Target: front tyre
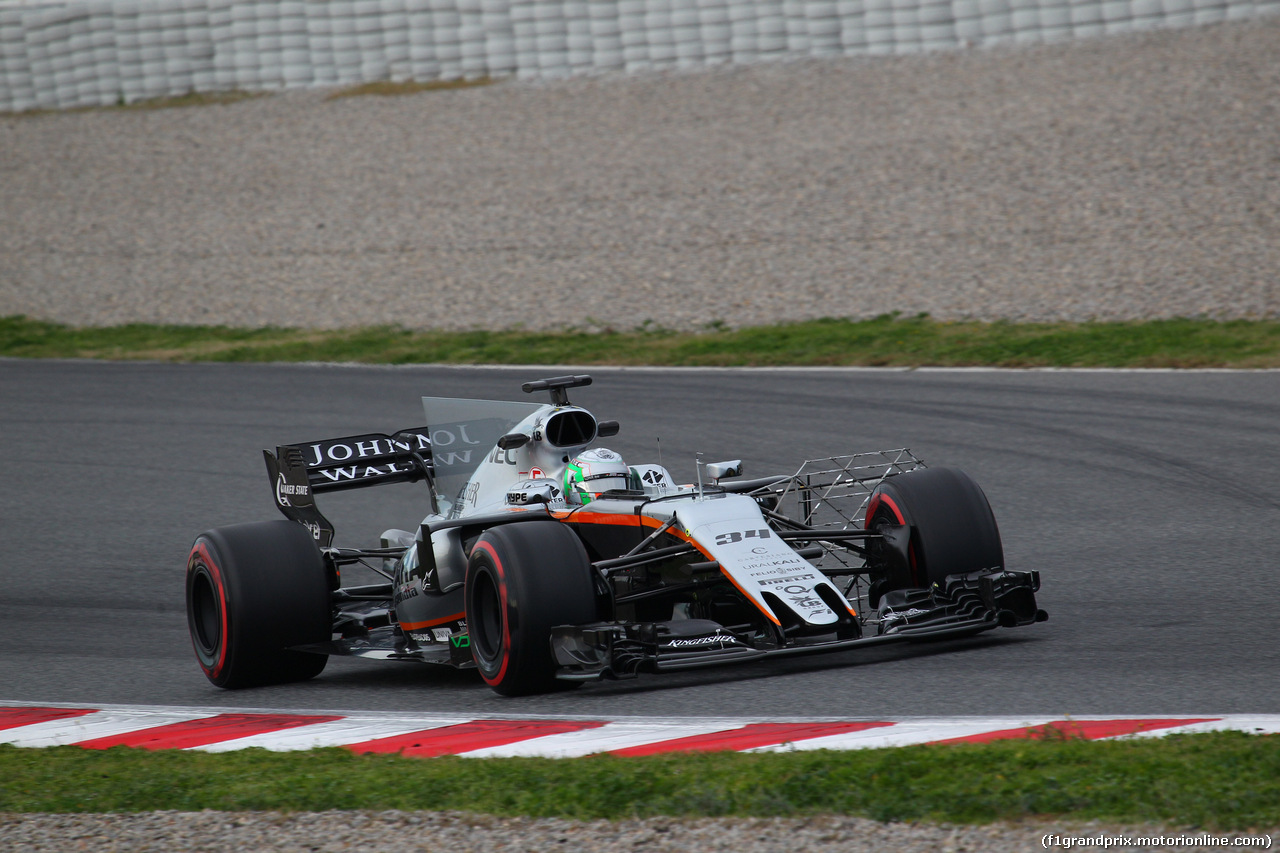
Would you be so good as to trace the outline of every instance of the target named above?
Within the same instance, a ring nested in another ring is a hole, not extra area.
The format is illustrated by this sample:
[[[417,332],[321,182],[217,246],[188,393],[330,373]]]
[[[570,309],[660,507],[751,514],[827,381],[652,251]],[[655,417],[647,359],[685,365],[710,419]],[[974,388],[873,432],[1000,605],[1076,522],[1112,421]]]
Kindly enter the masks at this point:
[[[929,588],[951,575],[1004,568],[1004,557],[1001,539],[994,515],[983,491],[972,478],[958,469],[942,467],[922,469],[890,477],[877,486],[868,500],[865,529],[873,531],[882,525],[911,525],[907,566],[889,570],[877,592],[908,588]]]
[[[198,536],[189,555],[186,577],[186,597],[189,629],[195,653],[208,680],[217,686],[230,689],[307,680],[319,674],[326,665],[328,655],[291,651],[291,646],[329,641],[332,626],[327,575],[321,553],[308,530],[295,522],[282,520],[229,526],[208,531]]]
[[[550,643],[550,631],[554,626],[595,622],[597,613],[591,563],[581,542],[569,527],[554,521],[532,521],[498,526],[483,533],[470,554],[465,585],[465,608],[472,656],[484,681],[500,695],[515,696],[554,690],[556,666]]]

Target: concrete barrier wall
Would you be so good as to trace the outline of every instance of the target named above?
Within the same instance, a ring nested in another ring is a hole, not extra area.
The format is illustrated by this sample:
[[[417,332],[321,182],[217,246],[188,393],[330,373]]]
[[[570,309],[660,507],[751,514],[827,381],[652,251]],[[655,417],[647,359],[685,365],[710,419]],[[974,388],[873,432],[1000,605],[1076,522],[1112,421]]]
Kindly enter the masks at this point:
[[[195,92],[345,85],[387,79],[395,81],[491,77],[552,78],[584,73],[699,67],[721,63],[873,53],[894,54],[1011,42],[1037,42],[1251,18],[1280,11],[1280,0],[273,0],[0,0],[0,111],[103,105]]]

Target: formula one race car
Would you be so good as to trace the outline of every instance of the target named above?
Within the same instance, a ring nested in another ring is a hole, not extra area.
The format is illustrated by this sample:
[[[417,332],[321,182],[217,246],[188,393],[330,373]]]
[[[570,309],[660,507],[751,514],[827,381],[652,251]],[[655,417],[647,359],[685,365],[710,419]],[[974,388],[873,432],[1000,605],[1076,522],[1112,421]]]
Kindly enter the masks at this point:
[[[1048,615],[1037,607],[1038,573],[1006,570],[1000,536],[988,499],[974,481],[957,469],[928,468],[905,448],[806,461],[795,473],[743,480],[741,461],[697,465],[696,483],[678,486],[661,464],[626,464],[615,452],[592,444],[620,429],[568,401],[568,390],[591,384],[591,376],[575,375],[526,382],[524,392],[550,392],[550,404],[423,397],[426,427],[281,446],[264,454],[277,506],[286,519],[213,529],[197,537],[188,560],[186,587],[189,628],[198,660],[211,683],[228,688],[303,680],[319,674],[331,654],[475,667],[491,688],[504,695],[537,693],[565,684],[896,641],[946,638],[1043,621]],[[316,493],[422,480],[431,509],[416,531],[387,530],[378,548],[334,548],[332,526],[315,505]],[[343,569],[362,564],[385,580],[374,585],[342,586]]]

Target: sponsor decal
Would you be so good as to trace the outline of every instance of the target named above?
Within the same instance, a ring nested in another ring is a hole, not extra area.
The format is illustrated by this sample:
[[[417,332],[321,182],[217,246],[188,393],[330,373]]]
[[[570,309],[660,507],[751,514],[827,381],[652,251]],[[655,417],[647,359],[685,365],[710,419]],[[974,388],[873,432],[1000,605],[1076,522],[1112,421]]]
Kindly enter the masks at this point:
[[[532,467],[528,473],[530,478],[544,478],[545,476],[544,472],[539,467]]]
[[[664,644],[666,647],[674,649],[681,648],[694,648],[712,645],[724,646],[738,644],[737,639],[731,635],[725,634],[717,634],[703,637],[691,638],[681,638],[673,639]]]
[[[738,569],[749,572],[751,577],[757,577],[775,575],[789,571],[795,572],[800,566],[808,567],[809,563],[798,557],[792,557],[771,561],[759,561],[740,564]]]
[[[811,595],[792,595],[788,597],[794,605],[798,607],[811,610],[822,609],[826,609],[826,605],[822,600]]]
[[[666,493],[671,487],[668,476],[659,466],[647,465],[634,466],[629,469],[631,478],[644,490],[660,493]]]
[[[506,494],[506,500],[508,504],[517,505],[524,505],[540,503],[557,504],[563,504],[563,496],[561,490],[548,480],[539,481],[525,481],[514,484]]]
[[[770,586],[782,584],[791,584],[799,581],[812,580],[817,576],[811,573],[810,574],[798,575],[757,581],[758,585],[763,586]]]
[[[279,473],[276,487],[276,496],[277,502],[280,506],[285,507],[292,506],[291,497],[304,497],[310,495],[309,485],[302,485],[289,483],[285,482],[284,473]]]
[[[488,461],[492,463],[516,466],[515,449],[505,449],[495,446],[488,457]]]
[[[393,605],[399,605],[402,601],[419,596],[419,590],[413,585],[406,585],[401,587],[393,597]]]
[[[460,624],[459,630],[448,633],[446,638],[449,646],[449,655],[451,663],[458,666],[467,666],[473,661],[470,645],[470,638],[464,622]]]
[[[507,425],[499,420],[482,419],[464,423],[450,423],[446,425],[433,427],[430,434],[433,459],[438,469],[446,469],[458,466],[473,466],[473,453],[489,454],[482,448],[492,446],[507,430]]]
[[[459,442],[468,445],[479,445],[480,441],[472,439],[468,434],[468,424],[464,423],[451,424],[452,429],[438,428],[431,433],[430,439],[433,446],[450,446]]]
[[[307,446],[309,454],[307,465],[312,468],[337,464],[373,457],[402,453],[431,451],[432,439],[424,433],[399,433],[393,437],[370,435],[329,442],[317,442]]]
[[[443,643],[449,641],[453,631],[449,628],[434,628],[432,631],[435,641]]]
[[[471,450],[465,450],[463,451],[436,451],[433,455],[433,459],[438,465],[445,466],[452,466],[462,464],[469,465],[471,461]]]
[[[324,468],[319,470],[319,474],[332,482],[337,482],[362,479],[372,476],[411,472],[415,469],[408,465],[401,467],[393,462],[380,465],[374,465]]]

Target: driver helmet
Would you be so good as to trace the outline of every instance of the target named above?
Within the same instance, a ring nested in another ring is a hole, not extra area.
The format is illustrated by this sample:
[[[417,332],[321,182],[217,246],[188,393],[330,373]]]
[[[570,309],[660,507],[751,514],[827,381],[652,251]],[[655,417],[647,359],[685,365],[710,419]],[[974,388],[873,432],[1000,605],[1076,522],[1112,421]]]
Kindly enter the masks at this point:
[[[620,455],[606,448],[595,448],[581,452],[569,462],[565,471],[565,495],[572,501],[575,497],[584,505],[605,491],[628,488],[630,471]]]

